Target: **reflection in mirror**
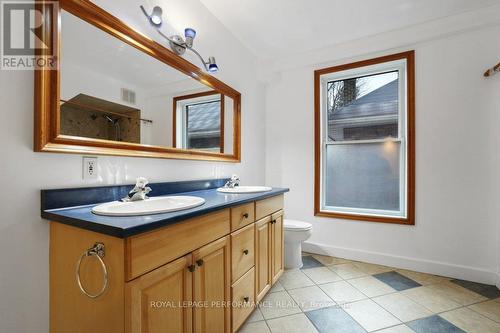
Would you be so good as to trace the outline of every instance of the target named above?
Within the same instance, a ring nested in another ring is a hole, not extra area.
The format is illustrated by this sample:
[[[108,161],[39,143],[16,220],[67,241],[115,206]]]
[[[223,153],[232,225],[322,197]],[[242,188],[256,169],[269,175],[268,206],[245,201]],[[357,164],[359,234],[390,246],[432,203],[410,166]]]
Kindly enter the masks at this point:
[[[173,140],[175,148],[203,150],[217,152],[232,151],[231,147],[232,143],[232,119],[231,115],[233,108],[232,99],[215,91],[208,91],[206,92],[176,96],[173,99],[174,120],[173,121]]]
[[[234,104],[232,99],[218,92],[187,75],[144,53],[62,9],[61,16],[60,118],[60,134],[71,136],[156,146],[217,152],[233,154],[233,132]]]

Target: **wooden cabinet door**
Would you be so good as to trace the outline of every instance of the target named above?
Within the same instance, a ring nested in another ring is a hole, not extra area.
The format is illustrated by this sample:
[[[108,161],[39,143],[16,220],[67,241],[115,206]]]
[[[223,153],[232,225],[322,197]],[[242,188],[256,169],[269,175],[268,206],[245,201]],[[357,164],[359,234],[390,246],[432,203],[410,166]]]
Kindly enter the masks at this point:
[[[277,281],[283,272],[284,268],[284,240],[283,217],[283,210],[273,214],[271,218],[271,235],[272,243],[271,248],[272,274],[272,278],[271,280],[273,285]]]
[[[193,319],[194,333],[229,333],[230,329],[230,273],[230,246],[229,235],[207,245],[193,252],[193,260],[196,267],[194,272],[193,291],[193,298],[195,303]]]
[[[271,217],[269,216],[260,220],[255,223],[255,280],[256,300],[259,302],[271,287],[271,252]]]
[[[189,269],[192,264],[192,256],[189,254],[161,267],[130,282],[126,283],[126,324],[127,332],[136,333],[154,333],[158,332],[181,333],[190,333],[192,330],[192,309],[184,304],[192,302],[192,274]]]

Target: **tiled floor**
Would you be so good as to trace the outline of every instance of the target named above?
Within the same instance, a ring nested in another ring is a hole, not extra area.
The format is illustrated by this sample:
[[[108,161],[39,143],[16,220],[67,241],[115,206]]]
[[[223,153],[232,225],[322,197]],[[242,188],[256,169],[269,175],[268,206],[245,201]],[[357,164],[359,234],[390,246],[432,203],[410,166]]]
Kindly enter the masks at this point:
[[[377,265],[326,256],[304,254],[303,259],[304,265],[302,269],[286,271],[240,330],[241,333],[363,333],[367,332],[390,333],[451,333],[458,332],[481,333],[500,333],[500,290],[492,286]]]

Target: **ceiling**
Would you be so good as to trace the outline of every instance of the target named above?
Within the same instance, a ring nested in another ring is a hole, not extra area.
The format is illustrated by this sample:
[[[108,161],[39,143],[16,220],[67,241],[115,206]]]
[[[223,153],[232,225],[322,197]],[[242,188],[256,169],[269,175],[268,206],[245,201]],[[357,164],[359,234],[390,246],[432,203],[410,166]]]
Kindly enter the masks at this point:
[[[389,31],[398,29],[491,5],[499,4],[500,0],[237,0],[200,0],[236,37],[258,57],[271,59],[301,52],[309,51]]]

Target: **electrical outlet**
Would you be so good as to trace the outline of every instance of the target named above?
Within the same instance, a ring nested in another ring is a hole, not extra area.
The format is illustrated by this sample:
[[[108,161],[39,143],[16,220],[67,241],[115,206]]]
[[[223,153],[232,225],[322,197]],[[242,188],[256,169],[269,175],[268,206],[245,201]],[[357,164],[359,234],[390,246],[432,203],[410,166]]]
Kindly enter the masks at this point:
[[[83,157],[83,172],[82,176],[83,180],[89,181],[90,180],[96,180],[98,177],[98,164],[97,157]]]

